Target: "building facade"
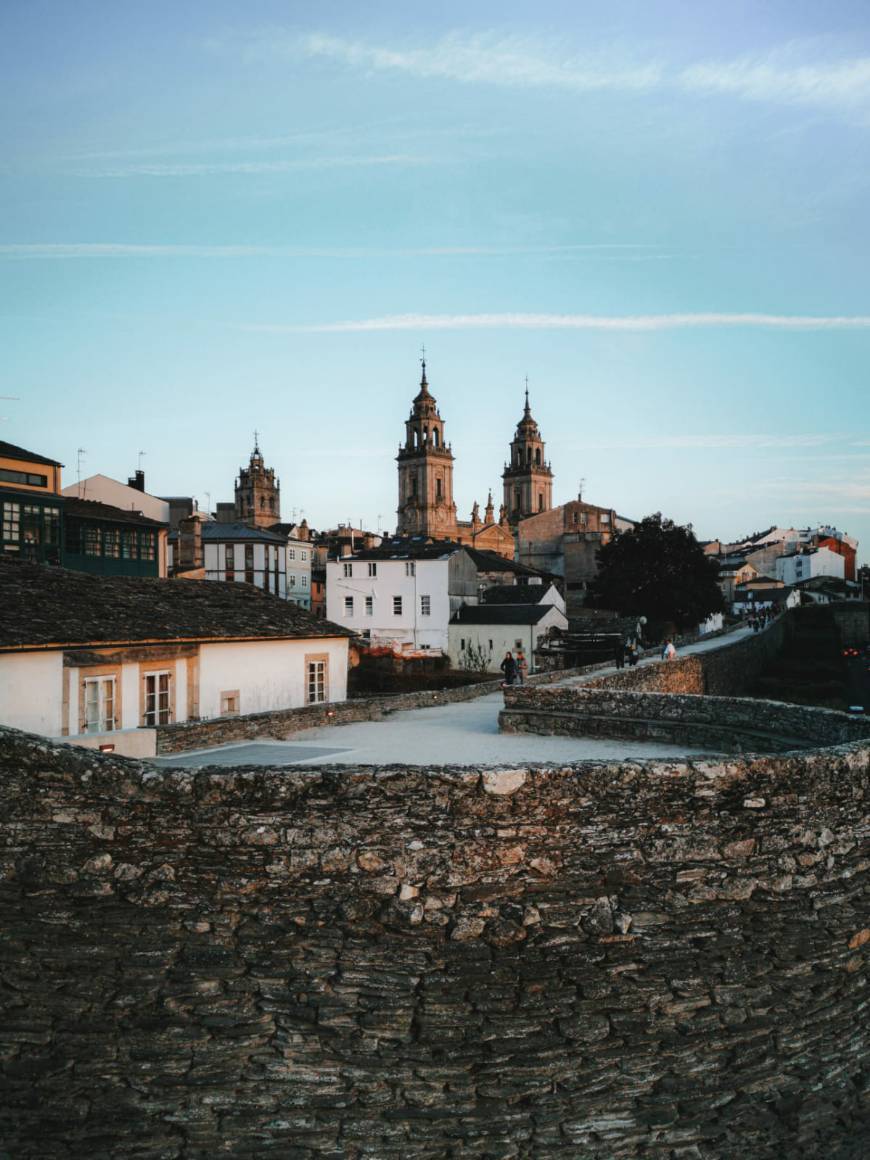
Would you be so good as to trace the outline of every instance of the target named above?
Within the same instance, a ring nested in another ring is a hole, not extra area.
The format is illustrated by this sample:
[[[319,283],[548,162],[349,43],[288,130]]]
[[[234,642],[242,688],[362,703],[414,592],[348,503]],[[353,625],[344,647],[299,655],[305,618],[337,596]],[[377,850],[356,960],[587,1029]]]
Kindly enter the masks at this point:
[[[62,514],[61,475],[63,464],[4,441],[0,441],[0,552],[17,558],[55,564],[60,563],[62,554]]]
[[[134,511],[89,499],[65,498],[64,505],[63,565],[68,568],[103,575],[117,575],[165,578],[168,574],[168,531],[166,525]]]

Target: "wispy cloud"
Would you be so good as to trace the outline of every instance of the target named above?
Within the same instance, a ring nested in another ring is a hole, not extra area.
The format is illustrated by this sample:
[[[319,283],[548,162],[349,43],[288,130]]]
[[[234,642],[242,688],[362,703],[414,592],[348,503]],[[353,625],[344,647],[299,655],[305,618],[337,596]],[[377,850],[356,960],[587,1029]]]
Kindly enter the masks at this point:
[[[575,54],[554,43],[491,32],[474,35],[455,33],[422,47],[405,44],[379,44],[322,34],[284,34],[272,28],[249,39],[245,52],[252,60],[277,54],[332,62],[371,73],[396,73],[460,83],[531,89],[557,89],[576,93],[613,92],[641,94],[659,90],[730,96],[748,100],[845,111],[870,110],[870,56],[829,57],[813,42],[782,45],[762,55],[687,63],[668,62],[653,54],[628,56],[615,48]]]
[[[347,259],[443,257],[560,256],[594,257],[609,260],[641,260],[666,258],[671,255],[659,253],[653,243],[584,243],[561,245],[515,246],[480,245],[476,246],[386,247],[314,247],[244,244],[140,244],[80,242],[76,243],[0,243],[0,259],[81,259],[178,257],[183,258],[235,258],[258,257]]]
[[[596,439],[596,447],[610,449],[658,450],[663,449],[764,449],[787,448],[811,448],[831,443],[842,437],[834,434],[786,434],[776,433],[760,434],[738,433],[734,434],[684,434],[620,440]]]
[[[701,63],[684,69],[679,78],[680,85],[689,90],[733,95],[750,100],[835,108],[860,108],[870,106],[870,56],[826,62],[801,62],[799,47],[789,46],[762,57],[745,57],[730,61]]]
[[[643,91],[658,86],[663,80],[662,68],[653,61],[621,64],[606,53],[580,56],[535,49],[523,38],[486,35],[471,37],[453,34],[422,48],[387,47],[325,35],[313,34],[300,38],[298,46],[307,57],[332,59],[347,65],[374,71],[399,71],[421,78],[440,78],[469,83],[483,83],[505,86],[561,88],[581,93],[609,89]]]
[[[76,171],[77,177],[122,178],[139,177],[170,178],[227,175],[260,175],[335,169],[390,166],[413,167],[435,164],[435,158],[408,154],[382,154],[353,156],[322,156],[276,160],[144,163],[97,169],[84,169]]]
[[[780,315],[756,313],[688,313],[606,316],[583,314],[487,313],[481,314],[446,315],[415,314],[395,315],[366,319],[307,324],[246,324],[243,329],[267,333],[319,333],[359,332],[505,329],[550,330],[624,331],[645,332],[700,328],[745,328],[804,331],[870,329],[870,315],[836,316]]]

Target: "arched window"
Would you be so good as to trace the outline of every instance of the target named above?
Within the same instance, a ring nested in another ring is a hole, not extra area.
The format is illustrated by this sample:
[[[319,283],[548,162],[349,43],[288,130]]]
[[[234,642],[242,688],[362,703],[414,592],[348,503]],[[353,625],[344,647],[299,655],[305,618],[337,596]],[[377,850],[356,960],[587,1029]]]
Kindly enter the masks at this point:
[[[538,511],[543,513],[544,507],[544,496],[541,491],[538,496]]]
[[[535,451],[535,464],[540,467],[541,464],[541,449],[537,448]]]
[[[436,498],[440,500],[443,498],[443,481],[440,476],[436,478]]]
[[[527,446],[526,451],[526,463],[529,464],[531,463],[532,453],[531,448]]]
[[[439,436],[437,428],[433,428],[432,435],[432,442],[434,447],[437,448],[439,445]]]

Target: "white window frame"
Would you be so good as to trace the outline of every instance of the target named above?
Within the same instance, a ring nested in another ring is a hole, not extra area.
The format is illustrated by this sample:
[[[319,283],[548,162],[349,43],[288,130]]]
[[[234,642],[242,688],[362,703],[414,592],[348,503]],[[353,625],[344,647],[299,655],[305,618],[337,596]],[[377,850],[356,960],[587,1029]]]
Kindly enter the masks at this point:
[[[100,676],[84,679],[83,733],[100,733],[114,731],[117,727],[116,716],[117,694],[116,678],[112,676]],[[92,692],[96,692],[96,698],[91,697]],[[96,709],[95,714],[90,711]]]
[[[152,670],[143,675],[144,688],[143,721],[144,726],[152,727],[171,723],[173,715],[172,708],[172,672],[168,670]]]
[[[431,596],[428,594],[424,594],[420,596],[421,608],[421,616],[431,616]]]
[[[354,600],[353,596],[344,596],[344,615],[353,617],[354,612]]]
[[[365,597],[365,613],[368,617],[373,615],[373,606],[374,600],[373,596],[370,595]]]

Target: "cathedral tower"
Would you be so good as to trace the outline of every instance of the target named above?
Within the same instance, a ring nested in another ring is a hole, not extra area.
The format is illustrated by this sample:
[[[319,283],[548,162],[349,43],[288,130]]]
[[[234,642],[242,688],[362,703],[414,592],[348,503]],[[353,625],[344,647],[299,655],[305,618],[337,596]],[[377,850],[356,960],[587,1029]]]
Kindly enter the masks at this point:
[[[453,453],[444,440],[444,423],[437,409],[436,400],[429,392],[424,358],[419,392],[414,399],[409,419],[405,422],[406,436],[404,445],[400,445],[398,455],[399,499],[397,529],[398,535],[426,535],[441,539],[455,539],[457,533],[456,506],[453,500]]]
[[[258,445],[257,432],[248,467],[241,467],[235,485],[235,520],[257,527],[268,527],[280,521],[280,483],[275,477],[274,468],[265,468],[263,458]]]
[[[526,383],[524,412],[510,446],[510,461],[503,472],[504,504],[510,524],[515,527],[521,520],[538,513],[550,510],[552,506],[552,471],[545,459],[545,446],[529,407],[528,384]]]

